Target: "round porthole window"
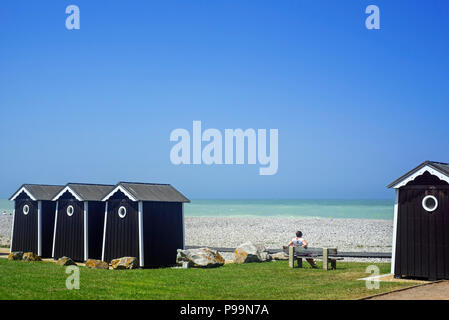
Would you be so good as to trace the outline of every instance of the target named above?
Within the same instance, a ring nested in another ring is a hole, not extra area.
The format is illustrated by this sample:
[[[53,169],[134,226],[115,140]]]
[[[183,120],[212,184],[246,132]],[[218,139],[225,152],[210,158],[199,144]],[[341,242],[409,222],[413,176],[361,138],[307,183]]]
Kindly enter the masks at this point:
[[[66,211],[68,216],[72,216],[74,212],[74,210],[73,205],[72,207],[71,205],[67,207],[67,211]]]
[[[436,210],[438,206],[438,201],[436,197],[431,195],[427,195],[429,196],[424,197],[422,201],[422,205],[425,210],[429,212],[432,212]]]
[[[121,206],[118,210],[118,214],[120,218],[124,218],[125,217],[127,212],[126,213],[126,208],[123,206]]]
[[[23,210],[23,214],[26,215],[29,213],[29,206],[28,205],[24,205]]]

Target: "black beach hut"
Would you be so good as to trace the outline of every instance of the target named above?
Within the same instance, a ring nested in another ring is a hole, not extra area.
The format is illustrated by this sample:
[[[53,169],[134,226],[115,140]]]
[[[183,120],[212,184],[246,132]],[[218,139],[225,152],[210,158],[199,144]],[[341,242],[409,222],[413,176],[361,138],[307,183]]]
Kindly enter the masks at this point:
[[[190,201],[178,191],[169,184],[156,184],[120,182],[112,191],[103,198],[106,203],[106,215],[104,225],[104,232],[102,260],[109,262],[113,259],[127,256],[138,257],[140,267],[157,267],[175,265],[177,249],[184,248],[184,221],[183,204]]]
[[[426,161],[392,183],[387,187],[396,189],[396,198],[394,210],[394,221],[391,272],[397,277],[404,277],[423,278],[431,280],[442,279],[449,279],[449,164],[437,162]]]
[[[11,240],[11,252],[17,251],[32,252],[42,257],[51,257],[52,249],[54,227],[55,207],[55,203],[50,200],[56,195],[64,186],[28,184],[24,184],[16,191],[10,199],[15,202]]]
[[[104,219],[105,203],[100,200],[115,187],[111,185],[87,184],[69,183],[52,199],[57,201],[53,245],[53,252],[52,257],[56,259],[65,256],[69,257],[76,261],[83,261],[89,259],[101,259]]]

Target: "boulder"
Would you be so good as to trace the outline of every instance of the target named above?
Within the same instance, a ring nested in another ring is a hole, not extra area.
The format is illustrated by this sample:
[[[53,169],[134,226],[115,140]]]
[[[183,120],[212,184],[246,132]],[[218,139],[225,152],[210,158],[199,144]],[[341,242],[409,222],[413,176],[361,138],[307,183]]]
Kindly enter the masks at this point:
[[[267,251],[261,251],[260,250],[259,255],[260,262],[271,261],[272,259],[271,253],[270,255]]]
[[[225,259],[216,251],[212,250],[208,248],[200,248],[198,249],[190,249],[186,250],[178,249],[177,252],[176,262],[184,266],[193,267],[209,268],[221,266],[225,264]]]
[[[59,258],[56,263],[61,266],[65,266],[76,265],[76,263],[70,258],[65,256],[60,258]]]
[[[278,252],[276,253],[271,255],[272,259],[275,260],[288,260],[289,258],[288,254],[287,254],[284,252]]]
[[[90,268],[101,269],[109,269],[109,265],[107,262],[99,260],[91,259],[87,259],[85,263],[86,267]]]
[[[13,252],[9,253],[8,258],[8,260],[22,260],[23,256],[23,252],[19,252],[21,251],[17,252]]]
[[[264,246],[260,244],[256,245],[251,242],[246,242],[237,247],[234,252],[234,263],[241,263],[258,262],[271,261],[271,256],[266,250]]]
[[[111,263],[112,268],[115,269],[119,270],[120,269],[134,269],[138,267],[138,262],[137,258],[133,257],[123,257],[121,258],[112,260]]]
[[[32,252],[26,252],[28,253],[24,253],[22,259],[25,261],[31,262],[36,261],[41,261],[41,258]]]

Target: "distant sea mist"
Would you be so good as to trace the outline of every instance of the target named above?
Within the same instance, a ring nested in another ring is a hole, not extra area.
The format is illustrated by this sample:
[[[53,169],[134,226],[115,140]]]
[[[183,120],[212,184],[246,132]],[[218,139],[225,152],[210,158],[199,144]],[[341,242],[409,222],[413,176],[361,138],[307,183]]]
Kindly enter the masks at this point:
[[[192,202],[185,205],[185,209],[184,213],[186,217],[274,217],[306,217],[339,218],[377,219],[388,220],[393,220],[393,212],[394,200],[192,200]],[[0,213],[6,212],[13,213],[13,202],[3,199],[0,202]]]

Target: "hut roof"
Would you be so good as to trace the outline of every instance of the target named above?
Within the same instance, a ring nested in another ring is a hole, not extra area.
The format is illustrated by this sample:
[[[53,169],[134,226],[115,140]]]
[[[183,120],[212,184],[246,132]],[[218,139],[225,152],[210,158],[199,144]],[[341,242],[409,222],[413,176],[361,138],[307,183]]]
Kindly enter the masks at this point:
[[[167,202],[191,202],[187,198],[172,186],[168,184],[142,183],[132,182],[119,182],[111,192],[106,195],[103,199],[105,201],[109,199],[114,193],[118,191],[122,191],[129,198],[134,201],[144,201]]]
[[[417,175],[421,175],[423,172],[428,171],[432,174],[437,175],[440,179],[445,180],[449,182],[449,164],[441,162],[430,161],[426,161],[421,164],[412,170],[402,176],[387,186],[389,188],[397,188],[405,184],[410,180],[413,180]]]
[[[17,196],[23,192],[25,192],[31,199],[35,201],[48,200],[52,200],[55,195],[62,190],[64,186],[58,185],[53,185],[31,184],[23,184],[10,198],[9,200],[15,200]]]
[[[67,191],[71,193],[77,200],[82,201],[101,201],[103,197],[111,191],[114,187],[113,185],[93,184],[73,183],[69,183],[55,196],[54,196],[53,200],[57,200]]]

